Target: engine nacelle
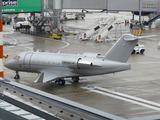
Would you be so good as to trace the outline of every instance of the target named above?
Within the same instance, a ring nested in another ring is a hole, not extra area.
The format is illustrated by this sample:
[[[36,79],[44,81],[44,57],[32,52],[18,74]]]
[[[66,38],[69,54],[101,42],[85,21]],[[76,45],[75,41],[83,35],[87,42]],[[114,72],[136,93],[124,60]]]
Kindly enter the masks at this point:
[[[62,62],[63,65],[70,68],[79,69],[87,68],[92,66],[93,65],[92,62],[87,62],[89,61],[82,60],[82,58],[74,59],[75,58],[70,59],[66,58],[68,59],[64,59]]]
[[[80,58],[77,65],[79,69],[88,68],[92,66],[93,65],[92,62],[85,61]]]

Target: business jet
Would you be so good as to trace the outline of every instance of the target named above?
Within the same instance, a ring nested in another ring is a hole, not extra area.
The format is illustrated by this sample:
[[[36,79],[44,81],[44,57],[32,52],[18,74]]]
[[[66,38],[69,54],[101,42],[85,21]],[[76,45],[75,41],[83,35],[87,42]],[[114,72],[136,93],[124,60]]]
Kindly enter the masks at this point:
[[[90,76],[106,74],[118,72],[128,70],[131,68],[130,64],[126,63],[133,50],[134,46],[137,44],[138,40],[144,38],[149,37],[153,37],[151,36],[135,36],[130,34],[126,34],[119,38],[118,40],[104,56],[97,53],[85,53],[81,55],[77,54],[68,54],[58,53],[36,52],[29,52],[31,51],[21,53],[5,63],[4,66],[12,70],[16,71],[15,79],[20,79],[19,71],[26,72],[38,73],[40,74],[36,81],[34,82],[40,83],[44,83],[48,82],[53,81],[57,82],[60,86],[65,84],[65,78],[72,78],[73,82],[77,82],[79,81],[79,77],[86,76]]]

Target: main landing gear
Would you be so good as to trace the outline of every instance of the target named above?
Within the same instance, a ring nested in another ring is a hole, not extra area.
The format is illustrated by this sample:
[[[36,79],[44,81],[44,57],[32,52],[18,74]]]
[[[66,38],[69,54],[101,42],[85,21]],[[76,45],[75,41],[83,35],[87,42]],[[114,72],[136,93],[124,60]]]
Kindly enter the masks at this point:
[[[62,78],[60,78],[56,80],[55,83],[58,83],[60,85],[65,85],[65,80]],[[79,77],[72,77],[72,79],[74,83],[78,83],[79,81]]]
[[[20,76],[18,71],[16,71],[16,75],[15,75],[14,79],[20,79]]]
[[[60,85],[65,85],[65,80],[63,79],[58,79],[54,82],[57,83]]]
[[[72,79],[74,83],[78,83],[79,81],[79,77],[72,77]]]

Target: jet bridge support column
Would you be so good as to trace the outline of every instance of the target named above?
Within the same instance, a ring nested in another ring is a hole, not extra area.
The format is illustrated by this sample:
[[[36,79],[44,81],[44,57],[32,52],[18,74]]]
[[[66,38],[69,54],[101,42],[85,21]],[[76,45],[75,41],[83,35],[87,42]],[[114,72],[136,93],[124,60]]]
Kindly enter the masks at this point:
[[[139,20],[140,26],[142,23],[141,19],[142,13],[142,11],[141,0],[139,0]],[[141,26],[141,27],[142,27],[143,26]]]
[[[0,77],[4,78],[2,77],[4,77],[3,66],[3,41],[2,28],[2,0],[0,0]]]
[[[151,23],[150,22],[148,26],[149,26],[150,29],[152,25],[152,21]],[[149,21],[152,19],[150,18],[152,17],[148,16],[149,17]]]
[[[134,11],[132,14],[132,19],[133,21],[135,17],[134,16]]]
[[[59,29],[60,21],[60,15],[62,11],[63,0],[54,0],[53,5],[54,3],[54,8],[53,12],[54,22],[53,20],[54,23],[53,24],[55,28]]]

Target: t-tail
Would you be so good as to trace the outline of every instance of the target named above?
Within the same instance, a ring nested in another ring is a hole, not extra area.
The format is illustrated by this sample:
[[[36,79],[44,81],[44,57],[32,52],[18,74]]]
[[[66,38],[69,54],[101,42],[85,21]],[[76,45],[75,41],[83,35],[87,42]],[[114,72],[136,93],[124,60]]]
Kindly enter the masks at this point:
[[[106,54],[105,57],[106,59],[116,61],[123,62],[127,62],[127,61],[129,58],[134,48],[138,41],[138,39],[146,38],[151,37],[155,37],[155,35],[147,36],[135,36],[130,34],[126,34],[124,35],[120,38],[119,39]]]

